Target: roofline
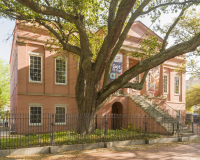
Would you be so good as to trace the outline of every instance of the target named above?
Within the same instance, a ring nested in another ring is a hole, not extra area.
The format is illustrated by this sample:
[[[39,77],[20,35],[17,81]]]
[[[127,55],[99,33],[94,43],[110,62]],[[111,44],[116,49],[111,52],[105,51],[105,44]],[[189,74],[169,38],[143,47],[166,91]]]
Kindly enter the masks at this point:
[[[16,24],[17,24],[17,20],[16,19],[14,28],[14,33],[13,37],[11,51],[10,56],[9,65],[11,63],[11,59],[13,51],[14,39],[15,39],[16,29],[17,25]]]
[[[161,39],[163,40],[163,38],[162,38],[157,34],[148,27],[143,23],[140,21],[136,21],[134,22],[139,22],[140,23],[147,28],[147,30],[151,31],[151,32]],[[134,23],[133,22],[133,24],[134,24]]]

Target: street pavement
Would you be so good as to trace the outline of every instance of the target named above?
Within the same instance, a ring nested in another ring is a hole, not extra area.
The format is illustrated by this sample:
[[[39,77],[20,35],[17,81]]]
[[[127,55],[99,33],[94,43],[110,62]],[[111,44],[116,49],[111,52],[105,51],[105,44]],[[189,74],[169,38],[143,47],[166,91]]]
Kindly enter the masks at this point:
[[[137,151],[133,150],[116,152],[108,152],[87,154],[76,157],[67,158],[61,159],[64,160],[110,160],[126,160],[130,159],[139,160],[200,160],[200,143],[196,143],[194,144],[182,145],[171,147],[160,148],[154,149],[145,150]]]
[[[182,142],[168,143],[158,144],[148,145],[146,144],[142,145],[122,146],[118,146],[110,148],[105,148],[89,150],[79,151],[75,151],[61,152],[56,154],[30,155],[24,156],[26,155],[16,156],[8,156],[0,159],[1,160],[37,160],[89,160],[133,160],[131,159],[138,160],[200,160],[200,141],[195,141],[191,142]]]

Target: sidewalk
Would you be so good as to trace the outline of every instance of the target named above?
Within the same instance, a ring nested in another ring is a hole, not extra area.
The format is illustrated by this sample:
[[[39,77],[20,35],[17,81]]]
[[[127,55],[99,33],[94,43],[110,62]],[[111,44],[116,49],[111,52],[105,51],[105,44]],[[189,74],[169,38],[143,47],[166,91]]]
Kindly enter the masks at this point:
[[[117,159],[124,160],[128,159],[149,160],[169,160],[173,159],[180,160],[200,160],[200,141],[192,141],[188,142],[181,142],[169,143],[157,144],[149,145],[145,144],[143,145],[121,146],[113,147],[108,149],[106,148],[89,150],[79,151],[73,151],[63,152],[56,154],[31,155],[27,156],[8,156],[4,158],[0,158],[0,160],[34,160],[38,159],[45,160],[80,160],[84,159],[89,160],[112,160]]]

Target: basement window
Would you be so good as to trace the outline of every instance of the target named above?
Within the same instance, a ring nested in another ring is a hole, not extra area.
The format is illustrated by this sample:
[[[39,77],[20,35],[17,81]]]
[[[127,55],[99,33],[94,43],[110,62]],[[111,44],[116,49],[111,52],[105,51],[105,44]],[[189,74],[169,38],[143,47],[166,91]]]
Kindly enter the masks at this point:
[[[33,125],[40,126],[42,125],[42,106],[29,106],[29,125]]]
[[[55,106],[55,124],[59,125],[62,124],[66,124],[66,106]]]

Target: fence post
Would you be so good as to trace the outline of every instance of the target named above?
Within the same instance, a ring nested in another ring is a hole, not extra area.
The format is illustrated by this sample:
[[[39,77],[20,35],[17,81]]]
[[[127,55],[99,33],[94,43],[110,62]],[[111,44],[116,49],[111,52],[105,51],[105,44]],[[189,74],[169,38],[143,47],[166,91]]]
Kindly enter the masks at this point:
[[[108,124],[106,114],[105,117],[105,122],[104,120],[105,126],[105,130],[104,135],[107,135],[108,136],[107,126]]]
[[[192,121],[192,133],[194,133],[194,126]]]
[[[179,121],[177,123],[177,127],[178,137],[179,139],[180,134]]]
[[[145,115],[145,123],[144,121],[145,127],[145,132],[148,136],[149,137],[147,124],[149,124],[149,122],[147,122],[147,115]]]
[[[174,122],[172,123],[173,125],[173,129],[172,134],[174,135],[175,134],[174,129]]]
[[[54,138],[54,114],[52,114],[52,124],[51,122],[52,128],[52,145],[53,147],[55,143]]]

